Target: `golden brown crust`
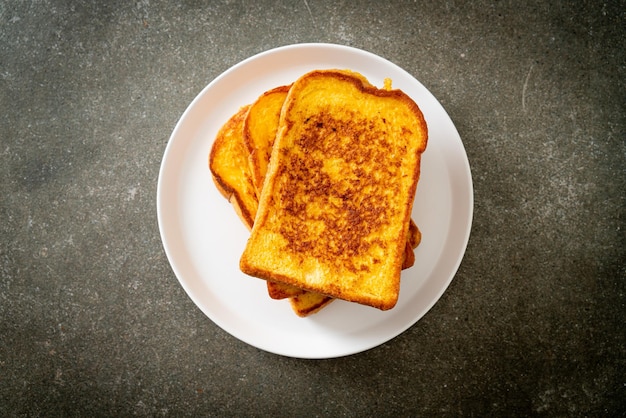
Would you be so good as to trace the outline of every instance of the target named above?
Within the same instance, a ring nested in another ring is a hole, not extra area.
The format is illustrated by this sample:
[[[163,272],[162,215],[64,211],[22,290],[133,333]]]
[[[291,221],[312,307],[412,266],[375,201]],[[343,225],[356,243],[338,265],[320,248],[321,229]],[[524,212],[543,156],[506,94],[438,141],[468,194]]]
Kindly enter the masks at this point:
[[[421,241],[422,235],[420,230],[415,222],[414,222],[412,218],[409,224],[408,238],[408,241],[412,249],[414,249],[418,247]]]
[[[283,283],[271,281],[267,280],[267,288],[269,296],[273,299],[282,299],[289,298],[301,295],[306,292],[304,289]]]
[[[318,312],[333,301],[334,299],[330,297],[315,293],[307,292],[300,295],[290,298],[290,303],[293,311],[300,317],[306,317]]]
[[[315,71],[304,76],[294,84],[283,107],[278,134],[261,197],[258,217],[240,264],[244,273],[271,280],[279,281],[313,291],[385,309],[395,306],[399,289],[399,277],[407,246],[410,212],[419,175],[419,156],[426,146],[427,131],[423,117],[416,104],[399,90],[380,90],[365,84],[358,78],[341,72]]]
[[[256,215],[258,204],[254,191],[251,175],[247,169],[247,153],[243,145],[242,128],[249,106],[243,106],[221,127],[211,148],[208,164],[215,184],[220,193],[232,204],[236,212],[247,227],[251,229]]]
[[[282,105],[291,86],[280,86],[263,93],[250,107],[245,119],[243,127],[243,140],[249,155],[249,164],[252,177],[257,193],[257,198],[261,191],[277,129]]]
[[[405,251],[402,264],[402,269],[407,269],[413,266],[415,262],[415,256],[413,250],[413,249],[408,241],[407,241],[405,245]]]

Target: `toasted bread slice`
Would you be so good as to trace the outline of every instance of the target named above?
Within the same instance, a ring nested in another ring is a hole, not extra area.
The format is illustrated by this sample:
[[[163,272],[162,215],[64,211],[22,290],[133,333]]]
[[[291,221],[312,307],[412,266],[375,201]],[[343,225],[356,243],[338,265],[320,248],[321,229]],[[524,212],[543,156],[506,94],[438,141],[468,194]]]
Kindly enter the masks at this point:
[[[272,148],[278,125],[280,115],[280,111],[289,90],[290,86],[280,86],[265,92],[251,105],[244,122],[243,129],[243,136],[244,142],[249,154],[249,161],[250,169],[255,187],[257,192],[258,197],[260,194],[270,158]]]
[[[287,85],[274,88],[263,93],[250,107],[245,119],[243,130],[244,143],[249,154],[250,169],[258,197],[262,188],[270,158],[272,148],[275,138],[282,106],[291,86]],[[272,299],[280,299],[298,296],[305,292],[303,289],[278,282],[268,281],[267,285],[268,293]],[[415,258],[413,252],[415,246],[406,247],[402,268],[405,269],[411,267],[414,263]],[[368,87],[374,87],[361,74],[347,70],[340,70],[342,73],[352,75],[358,78]],[[391,80],[385,79],[385,90],[391,90]],[[410,233],[417,227],[412,220]]]
[[[361,78],[337,71],[314,71],[303,76],[294,83],[283,105],[277,134],[260,199],[258,213],[247,244],[240,261],[240,268],[246,274],[382,309],[391,309],[397,303],[400,275],[406,246],[412,204],[419,175],[420,159],[428,141],[426,124],[419,108],[407,95],[398,90],[377,89],[364,83]]]
[[[258,201],[251,172],[248,168],[248,153],[243,142],[242,130],[249,106],[244,106],[227,121],[219,130],[209,154],[209,166],[215,185],[220,192],[233,206],[236,212],[248,228],[252,229],[258,206]]]

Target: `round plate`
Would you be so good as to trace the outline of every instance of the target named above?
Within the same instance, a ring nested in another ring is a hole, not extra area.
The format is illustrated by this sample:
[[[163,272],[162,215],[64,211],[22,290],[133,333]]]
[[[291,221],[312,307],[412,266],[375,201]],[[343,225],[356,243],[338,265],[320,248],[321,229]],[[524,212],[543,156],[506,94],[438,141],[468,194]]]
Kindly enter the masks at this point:
[[[469,165],[463,145],[454,124],[434,96],[418,81],[398,66],[374,54],[350,47],[327,44],[298,44],[266,51],[243,61],[226,71],[204,88],[188,107],[175,127],[165,151],[159,175],[157,198],[158,223],[165,251],[175,274],[190,298],[217,325],[235,337],[258,348],[281,355],[303,358],[330,358],[353,354],[375,347],[395,337],[417,322],[440,298],[458,269],[468,242],[473,210],[473,190]],[[386,76],[392,79],[394,88],[399,88],[412,97],[422,110],[429,129],[428,146],[422,157],[421,173],[412,214],[423,235],[422,241],[415,253],[415,266],[402,272],[400,296],[396,307],[386,312],[338,299],[316,314],[306,318],[297,317],[292,311],[288,300],[273,300],[268,297],[265,281],[247,276],[240,272],[238,263],[249,233],[226,199],[220,195],[213,182],[208,167],[208,155],[217,131],[239,107],[252,102],[265,91],[277,86],[289,84],[308,71],[327,68],[349,69],[362,73],[372,84],[382,87]]]

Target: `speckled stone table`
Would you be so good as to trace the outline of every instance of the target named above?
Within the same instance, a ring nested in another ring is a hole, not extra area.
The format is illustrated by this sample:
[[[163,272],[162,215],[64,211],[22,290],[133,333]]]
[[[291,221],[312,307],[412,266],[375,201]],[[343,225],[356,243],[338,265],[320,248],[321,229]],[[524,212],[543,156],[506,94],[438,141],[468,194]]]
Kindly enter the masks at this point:
[[[508,416],[624,416],[626,412],[626,221],[626,102],[625,3],[621,1],[441,2],[437,1],[345,2],[330,1],[76,2],[42,0],[37,2],[4,1],[0,8],[0,416]],[[399,65],[419,79],[443,104],[461,134],[472,168],[475,202],[474,222],[467,252],[453,283],[430,312],[402,335],[369,351],[339,359],[301,360],[266,353],[235,339],[204,316],[180,286],[165,257],[156,220],[156,185],[161,159],[173,128],[190,101],[216,76],[242,59],[271,48],[300,42],[329,42],[366,49]]]

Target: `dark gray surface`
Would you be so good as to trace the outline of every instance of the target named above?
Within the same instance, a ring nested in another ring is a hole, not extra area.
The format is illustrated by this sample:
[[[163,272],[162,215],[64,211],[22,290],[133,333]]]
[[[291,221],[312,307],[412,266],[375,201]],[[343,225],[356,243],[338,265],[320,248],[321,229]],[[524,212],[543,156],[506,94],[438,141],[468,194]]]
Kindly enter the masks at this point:
[[[256,415],[336,416],[391,415],[457,416],[623,416],[626,412],[625,264],[626,126],[625,2],[370,2],[360,8],[348,1],[170,2],[7,1],[0,6],[0,416],[138,415],[143,416]],[[346,358],[309,361],[279,357],[248,346],[218,328],[198,310],[175,279],[162,249],[156,218],[156,186],[161,157],[175,123],[196,94],[217,75],[244,58],[270,48],[300,42],[331,42],[363,48],[389,59],[413,74],[441,101],[458,128],[470,159],[475,189],[475,221],[465,259],[447,292],[425,317],[402,335],[375,349]]]

